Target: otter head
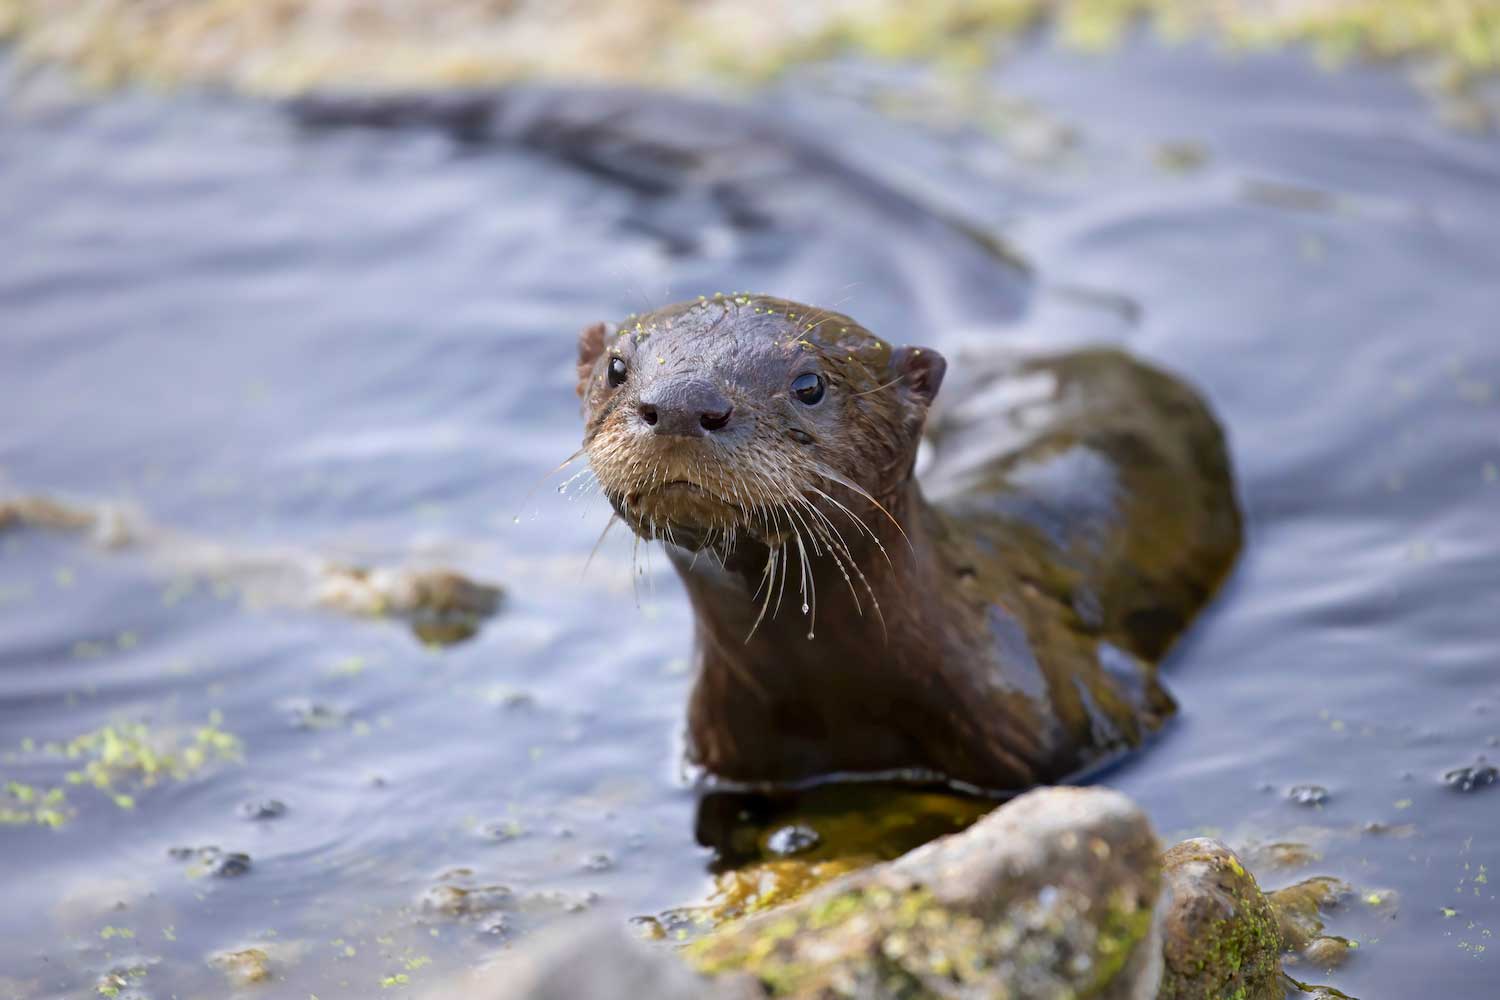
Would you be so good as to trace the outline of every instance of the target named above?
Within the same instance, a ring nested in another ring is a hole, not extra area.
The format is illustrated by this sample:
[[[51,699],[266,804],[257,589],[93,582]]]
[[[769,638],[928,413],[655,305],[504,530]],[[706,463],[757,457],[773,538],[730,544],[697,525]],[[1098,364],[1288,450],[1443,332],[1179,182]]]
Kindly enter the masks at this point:
[[[926,414],[943,378],[946,363],[937,352],[916,347],[894,349],[846,316],[774,298],[738,295],[678,304],[615,325],[597,324],[584,330],[579,340],[578,383],[586,420],[584,446],[596,477],[618,513],[641,538],[661,538],[684,548],[730,550],[743,540],[775,548],[797,533],[824,538],[839,507],[856,514],[893,496],[909,479]]]

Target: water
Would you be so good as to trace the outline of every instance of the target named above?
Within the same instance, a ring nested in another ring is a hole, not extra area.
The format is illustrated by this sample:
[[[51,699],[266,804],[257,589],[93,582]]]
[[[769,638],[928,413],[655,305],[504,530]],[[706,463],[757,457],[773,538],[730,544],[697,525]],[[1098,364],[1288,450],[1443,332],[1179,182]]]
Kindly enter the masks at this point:
[[[250,552],[298,550],[374,565],[436,560],[508,587],[503,612],[467,644],[428,649],[403,628],[290,607],[247,608],[233,589],[160,576],[142,559],[36,531],[0,535],[0,778],[64,793],[62,824],[1,826],[0,995],[71,998],[110,988],[157,997],[222,994],[213,952],[255,946],[270,956],[274,996],[364,997],[382,987],[415,993],[579,908],[648,915],[707,896],[710,858],[679,762],[690,618],[660,552],[635,574],[628,539],[612,537],[583,573],[607,508],[545,477],[579,442],[572,335],[588,322],[715,291],[754,289],[841,308],[895,341],[1117,342],[1194,380],[1228,424],[1251,533],[1238,573],[1166,670],[1183,712],[1151,749],[1099,779],[1138,798],[1166,838],[1213,830],[1240,845],[1301,841],[1320,858],[1298,871],[1259,864],[1269,887],[1313,873],[1343,876],[1362,890],[1332,925],[1362,945],[1342,970],[1292,970],[1359,996],[1493,996],[1500,785],[1454,791],[1441,774],[1500,752],[1500,263],[1500,141],[1450,133],[1392,73],[1323,74],[1295,55],[1226,62],[1201,51],[1135,47],[1099,60],[1033,48],[968,95],[889,70],[811,71],[763,97],[756,121],[657,103],[600,129],[576,127],[634,99],[565,92],[519,92],[482,142],[434,129],[305,128],[283,109],[225,99],[120,97],[69,109],[0,109],[0,485],[138,505],[159,523]],[[108,790],[65,780],[135,722],[183,771],[147,785],[139,766],[107,769]],[[221,878],[185,846],[249,854],[249,871]],[[1287,792],[1312,783],[1328,790],[1321,804],[1297,804]],[[284,815],[248,820],[244,804],[279,800]],[[1005,258],[998,234],[1030,264],[1026,275]]]

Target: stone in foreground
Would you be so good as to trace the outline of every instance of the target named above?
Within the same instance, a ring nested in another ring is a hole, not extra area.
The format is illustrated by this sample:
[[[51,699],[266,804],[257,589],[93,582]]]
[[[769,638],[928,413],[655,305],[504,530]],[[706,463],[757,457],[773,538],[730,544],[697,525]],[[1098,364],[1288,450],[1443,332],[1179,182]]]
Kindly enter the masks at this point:
[[[965,831],[933,842],[894,861],[845,875],[784,906],[724,925],[679,953],[646,946],[617,927],[564,928],[489,971],[461,995],[532,1000],[729,1000],[773,996],[803,1000],[957,998],[1016,1000],[1263,1000],[1282,997],[1280,959],[1282,937],[1275,912],[1233,852],[1217,841],[1194,840],[1175,846],[1164,857],[1146,816],[1122,794],[1101,788],[1049,788],[1031,792],[995,810]]]
[[[1166,968],[1159,997],[1163,1000],[1277,1000],[1284,996],[1280,959],[1282,939],[1277,917],[1254,879],[1231,849],[1216,840],[1197,838],[1174,845],[1163,858],[1163,950]]]
[[[773,995],[805,997],[968,997],[1146,999],[1155,996],[1162,964],[1153,917],[1159,886],[1159,846],[1147,819],[1125,796],[1103,789],[1050,788],[1031,792],[1000,808],[963,833],[931,843],[894,862],[848,875],[788,906],[726,926],[685,951],[690,964],[707,974],[748,973]]]

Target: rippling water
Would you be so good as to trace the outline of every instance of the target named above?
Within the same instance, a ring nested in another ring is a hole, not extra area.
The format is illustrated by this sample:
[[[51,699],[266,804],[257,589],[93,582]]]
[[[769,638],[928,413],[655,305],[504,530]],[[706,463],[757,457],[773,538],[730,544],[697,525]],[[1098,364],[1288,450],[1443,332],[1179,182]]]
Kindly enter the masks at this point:
[[[0,108],[0,488],[133,503],[159,523],[248,552],[299,551],[372,564],[444,563],[508,587],[503,612],[467,644],[427,649],[402,627],[286,607],[247,607],[233,588],[161,575],[142,559],[31,530],[0,535],[0,768],[11,812],[34,817],[51,788],[56,819],[1,826],[0,994],[74,998],[104,986],[155,997],[222,993],[211,953],[255,945],[271,956],[275,996],[363,997],[382,987],[418,991],[546,922],[587,907],[648,914],[705,897],[709,851],[695,843],[695,798],[678,771],[690,617],[660,552],[636,575],[627,539],[612,538],[583,573],[607,507],[558,493],[548,471],[578,446],[572,336],[584,323],[719,290],[754,289],[841,308],[888,337],[952,349],[967,340],[1119,343],[1184,374],[1206,391],[1230,429],[1251,535],[1238,574],[1166,669],[1183,713],[1153,748],[1101,779],[1136,796],[1168,838],[1212,829],[1240,845],[1298,840],[1321,857],[1300,872],[1261,866],[1265,885],[1332,873],[1361,889],[1332,926],[1362,945],[1341,971],[1291,970],[1365,996],[1493,996],[1500,785],[1456,792],[1441,776],[1500,749],[1500,142],[1450,133],[1391,73],[1323,74],[1291,55],[1227,62],[1198,51],[1136,47],[1104,60],[1030,50],[972,94],[860,66],[805,73],[741,113],[630,96],[517,90],[482,127],[342,129],[234,99],[122,97],[65,109]],[[151,783],[131,749],[138,737],[180,770]],[[249,855],[248,872],[215,876],[215,858],[200,847]],[[1327,789],[1321,805],[1297,805],[1286,793],[1304,783]],[[285,814],[249,819],[245,807],[271,798]],[[1018,270],[996,236],[1030,263]]]

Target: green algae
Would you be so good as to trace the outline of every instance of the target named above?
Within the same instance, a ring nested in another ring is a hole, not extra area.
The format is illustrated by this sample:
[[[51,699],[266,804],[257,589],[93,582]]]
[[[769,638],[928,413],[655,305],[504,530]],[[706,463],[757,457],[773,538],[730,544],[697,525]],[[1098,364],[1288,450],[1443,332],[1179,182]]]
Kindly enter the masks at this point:
[[[450,0],[413,8],[356,6],[327,0],[104,0],[80,6],[43,0],[0,0],[0,36],[12,39],[24,63],[65,65],[86,85],[222,86],[254,93],[287,94],[327,88],[396,89],[472,87],[539,78],[676,86],[709,82],[745,83],[766,79],[796,65],[856,52],[880,59],[925,62],[959,74],[987,67],[1015,40],[1049,23],[1063,44],[1094,52],[1115,46],[1139,23],[1149,20],[1166,39],[1213,36],[1233,47],[1257,49],[1306,44],[1329,64],[1356,59],[1423,59],[1435,68],[1440,85],[1451,89],[1500,70],[1500,0],[1306,0],[1272,5],[1246,0],[945,0],[921,4],[874,0],[851,3],[776,0],[763,4],[651,0],[625,8],[595,0],[559,10],[547,5],[479,5]]]
[[[1033,934],[1049,938],[1065,932],[1057,923],[1070,920],[1034,906],[1013,905],[997,920],[948,907],[920,885],[901,890],[878,886],[850,888],[748,927],[730,926],[681,950],[690,965],[704,975],[750,974],[773,996],[848,995],[847,984],[874,987],[878,995],[917,997],[948,995],[948,990],[990,990],[1005,980],[995,974],[1009,962],[1025,962],[1032,957]],[[1121,890],[1108,898],[1106,911],[1085,938],[1092,944],[1071,963],[1090,972],[1073,995],[1084,998],[1102,994],[1117,978],[1151,933],[1152,909],[1140,906],[1131,894]],[[827,956],[837,953],[843,957],[831,963]]]
[[[0,826],[34,825],[55,828],[63,826],[76,815],[77,807],[69,797],[73,789],[92,789],[123,810],[135,809],[140,792],[169,781],[185,781],[218,762],[238,762],[244,755],[239,739],[221,727],[222,718],[214,712],[206,724],[188,730],[155,729],[143,722],[110,723],[67,740],[38,743],[32,739],[22,740],[19,753],[6,754],[6,763],[67,766],[60,784],[44,788],[16,780],[6,780],[0,798]]]

